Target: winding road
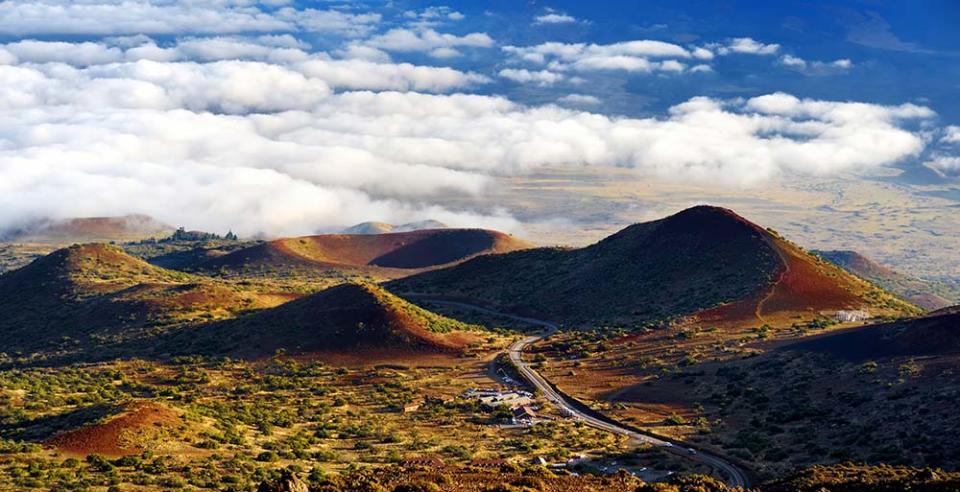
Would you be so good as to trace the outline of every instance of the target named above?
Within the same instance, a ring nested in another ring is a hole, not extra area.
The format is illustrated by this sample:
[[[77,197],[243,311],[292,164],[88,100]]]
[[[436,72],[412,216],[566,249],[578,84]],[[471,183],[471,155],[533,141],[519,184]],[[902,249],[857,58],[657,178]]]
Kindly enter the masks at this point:
[[[544,332],[526,337],[512,344],[508,350],[509,358],[524,378],[538,390],[548,400],[567,414],[593,427],[613,433],[623,435],[641,442],[660,447],[665,451],[705,465],[720,472],[724,481],[730,486],[747,488],[750,484],[747,475],[736,465],[718,456],[702,451],[697,451],[685,446],[682,441],[670,441],[642,433],[617,423],[609,418],[600,419],[581,409],[586,406],[559,390],[522,359],[523,352],[530,345],[554,334],[559,328],[556,324],[541,320],[512,315],[460,302],[422,298],[422,300],[437,304],[463,308],[544,327]]]

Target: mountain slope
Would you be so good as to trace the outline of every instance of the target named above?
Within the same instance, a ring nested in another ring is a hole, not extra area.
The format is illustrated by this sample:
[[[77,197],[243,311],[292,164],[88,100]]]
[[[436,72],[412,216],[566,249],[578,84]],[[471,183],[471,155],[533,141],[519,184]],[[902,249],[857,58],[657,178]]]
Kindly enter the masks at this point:
[[[104,337],[125,337],[152,326],[229,316],[244,310],[275,305],[276,302],[262,302],[255,293],[245,292],[218,282],[156,267],[129,255],[118,248],[102,244],[86,244],[60,249],[22,268],[0,275],[0,351],[46,349],[56,346],[68,348],[92,342],[100,343]]]
[[[116,217],[90,217],[55,220],[46,219],[0,234],[0,240],[10,242],[64,244],[86,242],[126,241],[154,237],[166,233],[172,232],[174,228],[146,215],[127,215]]]
[[[534,314],[565,322],[629,324],[700,312],[704,318],[713,322],[730,321],[756,323],[798,312],[813,316],[820,312],[873,306],[882,311],[909,311],[913,308],[889,297],[869,284],[809,254],[727,209],[700,205],[661,220],[633,225],[591,246],[579,249],[542,248],[474,259],[460,265],[391,282],[388,287],[398,293],[420,293],[458,297],[486,303],[517,312]]]
[[[436,229],[445,229],[449,227],[445,224],[435,220],[430,219],[426,220],[398,225],[374,221],[360,223],[344,229],[341,234],[382,234],[394,232],[410,232],[419,230]]]
[[[259,244],[193,265],[194,270],[206,272],[274,273],[308,272],[321,273],[328,272],[389,277],[397,277],[409,274],[408,270],[432,268],[461,261],[479,255],[513,251],[530,247],[528,243],[499,232],[479,229],[444,229],[382,234],[332,234],[280,239]]]
[[[393,232],[395,227],[393,224],[375,221],[369,221],[356,224],[342,230],[341,234],[383,234]]]
[[[870,326],[839,333],[831,334],[794,344],[789,348],[829,353],[833,355],[853,360],[860,360],[899,356],[930,356],[948,354],[960,354],[960,308],[947,308],[918,318]]]
[[[860,277],[875,283],[889,291],[926,309],[933,310],[949,306],[960,301],[960,293],[945,284],[918,279],[901,273],[881,265],[855,251],[845,250],[826,250],[814,252],[831,262]]]
[[[243,356],[271,355],[279,348],[292,353],[308,353],[330,350],[351,350],[384,349],[400,352],[459,352],[480,339],[475,327],[432,313],[407,302],[372,284],[366,283],[345,283],[276,307],[235,319],[204,326],[188,333],[180,333],[165,343],[165,349],[173,352],[198,353],[227,353]]]

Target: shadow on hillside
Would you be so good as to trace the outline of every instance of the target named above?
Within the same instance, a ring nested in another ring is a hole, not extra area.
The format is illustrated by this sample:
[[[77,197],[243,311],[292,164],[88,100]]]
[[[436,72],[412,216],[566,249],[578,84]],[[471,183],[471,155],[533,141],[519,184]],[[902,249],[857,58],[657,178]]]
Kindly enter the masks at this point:
[[[61,432],[94,423],[119,411],[119,407],[115,405],[101,404],[93,405],[58,414],[42,416],[30,420],[12,423],[6,422],[0,423],[0,436],[6,439],[22,440],[36,442],[43,442]]]

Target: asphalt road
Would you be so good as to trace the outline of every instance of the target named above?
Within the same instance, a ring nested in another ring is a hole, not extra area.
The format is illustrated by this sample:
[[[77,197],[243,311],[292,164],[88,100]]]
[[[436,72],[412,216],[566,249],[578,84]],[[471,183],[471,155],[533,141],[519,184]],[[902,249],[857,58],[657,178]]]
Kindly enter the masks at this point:
[[[724,481],[731,486],[746,488],[749,484],[746,474],[734,464],[722,458],[703,451],[695,451],[685,446],[681,440],[672,442],[637,432],[615,423],[611,419],[603,420],[598,419],[580,409],[573,398],[557,390],[541,375],[523,360],[522,355],[526,347],[535,342],[552,335],[560,328],[556,325],[542,320],[511,315],[464,303],[449,301],[429,301],[435,303],[464,308],[544,327],[542,334],[529,336],[512,344],[508,350],[509,358],[524,378],[540,391],[543,396],[567,414],[595,428],[622,435],[653,446],[661,447],[666,451],[705,465],[720,472]]]

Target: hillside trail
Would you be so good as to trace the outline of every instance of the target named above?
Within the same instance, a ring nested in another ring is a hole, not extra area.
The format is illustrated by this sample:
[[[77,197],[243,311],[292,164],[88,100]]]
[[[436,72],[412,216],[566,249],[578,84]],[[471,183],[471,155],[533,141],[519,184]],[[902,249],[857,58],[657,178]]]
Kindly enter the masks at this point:
[[[754,315],[762,325],[767,323],[762,314],[763,306],[775,293],[778,286],[783,282],[790,270],[790,263],[784,254],[773,242],[770,238],[764,238],[770,247],[775,251],[782,261],[783,268],[775,282],[773,282],[769,290],[757,304]]]

